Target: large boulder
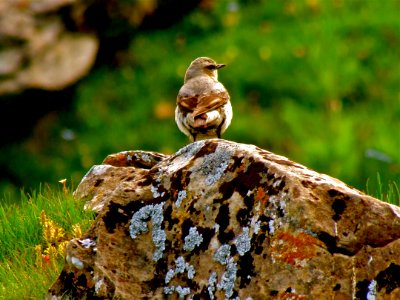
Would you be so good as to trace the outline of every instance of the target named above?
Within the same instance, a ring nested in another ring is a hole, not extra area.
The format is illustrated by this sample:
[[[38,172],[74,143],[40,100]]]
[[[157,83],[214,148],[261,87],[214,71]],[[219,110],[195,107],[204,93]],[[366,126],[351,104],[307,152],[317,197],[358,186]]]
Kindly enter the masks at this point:
[[[72,240],[67,248],[66,263],[58,279],[49,290],[48,298],[61,298],[66,295],[76,298],[157,299],[400,299],[400,208],[368,196],[336,179],[313,171],[286,158],[253,146],[215,139],[192,143],[170,156],[150,152],[128,151],[109,156],[102,165],[94,166],[83,179],[75,193],[77,198],[87,200],[87,206],[98,213],[92,226],[82,237]]]

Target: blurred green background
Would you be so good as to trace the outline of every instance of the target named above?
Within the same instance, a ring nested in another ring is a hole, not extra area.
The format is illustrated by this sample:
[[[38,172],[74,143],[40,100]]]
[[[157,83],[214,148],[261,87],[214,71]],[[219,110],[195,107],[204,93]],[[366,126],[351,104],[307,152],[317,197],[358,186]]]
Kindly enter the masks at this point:
[[[219,78],[229,91],[234,111],[233,121],[223,138],[242,143],[251,143],[305,165],[319,172],[326,173],[362,190],[366,189],[367,180],[373,192],[378,172],[384,187],[389,182],[400,182],[400,23],[399,18],[400,2],[395,0],[325,0],[215,1],[202,1],[198,7],[170,26],[164,28],[132,30],[129,46],[117,55],[117,64],[97,63],[89,75],[75,86],[67,109],[48,112],[36,123],[28,137],[2,145],[0,163],[1,169],[0,194],[12,194],[21,189],[37,188],[40,183],[58,184],[58,179],[67,178],[74,187],[93,164],[100,164],[106,155],[125,150],[148,150],[172,154],[189,141],[177,128],[174,121],[175,99],[190,61],[199,56],[208,56],[228,66],[220,71]],[[102,33],[108,35],[118,34],[118,27]]]

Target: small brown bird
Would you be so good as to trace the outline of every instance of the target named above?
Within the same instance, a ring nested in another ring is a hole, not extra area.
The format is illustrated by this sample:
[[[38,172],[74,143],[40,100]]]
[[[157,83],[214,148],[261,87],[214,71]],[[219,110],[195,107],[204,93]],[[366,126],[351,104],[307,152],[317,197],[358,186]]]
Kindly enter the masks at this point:
[[[177,104],[175,112],[175,120],[179,129],[193,141],[211,138],[220,138],[229,125],[232,119],[232,109],[230,101],[230,97],[226,89],[218,80],[218,75],[217,70],[225,66],[224,64],[217,64],[213,59],[206,57],[199,57],[191,63],[186,72],[184,79],[184,84],[179,91],[177,98]]]

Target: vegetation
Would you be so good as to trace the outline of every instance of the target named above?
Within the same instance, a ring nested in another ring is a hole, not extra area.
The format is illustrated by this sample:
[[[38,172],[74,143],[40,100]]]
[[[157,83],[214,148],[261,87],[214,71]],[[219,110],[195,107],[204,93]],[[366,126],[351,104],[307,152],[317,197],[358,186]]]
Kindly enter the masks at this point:
[[[65,242],[89,228],[92,215],[82,210],[83,204],[74,200],[69,192],[51,188],[37,188],[40,182],[54,183],[67,176],[75,185],[93,164],[99,164],[107,154],[130,149],[174,153],[188,141],[177,129],[173,117],[176,96],[188,64],[197,56],[209,56],[229,66],[220,71],[220,79],[230,92],[234,111],[234,119],[224,138],[244,143],[251,143],[289,158],[316,170],[338,178],[385,201],[399,205],[400,169],[400,59],[397,48],[400,42],[399,2],[394,0],[383,1],[365,0],[320,0],[248,1],[220,0],[210,7],[205,5],[186,16],[172,27],[161,30],[135,31],[129,50],[120,54],[116,65],[98,66],[77,87],[71,110],[50,113],[40,121],[27,140],[1,148],[0,165],[7,166],[0,180],[0,193],[5,194],[0,203],[0,298],[16,299],[41,298],[60,272]],[[38,192],[17,194],[21,185]]]
[[[400,184],[400,181],[397,181],[389,182],[387,189],[384,189],[381,180],[379,173],[377,176],[376,183],[374,186],[376,186],[376,190],[374,192],[370,192],[369,185],[370,182],[368,180],[366,188],[367,194],[373,195],[377,198],[394,205],[400,206],[400,188],[398,184]]]
[[[40,181],[53,183],[66,176],[76,184],[93,164],[99,164],[107,154],[130,149],[159,151],[172,154],[188,141],[176,128],[173,115],[176,95],[189,62],[199,56],[209,56],[229,66],[220,71],[220,79],[230,92],[234,110],[234,119],[224,138],[245,143],[250,143],[290,158],[322,173],[326,173],[360,189],[365,189],[365,182],[379,172],[384,186],[400,177],[400,102],[399,95],[400,77],[399,58],[397,47],[400,41],[399,1],[354,0],[350,1],[325,0],[245,1],[221,0],[210,7],[204,6],[194,11],[173,27],[161,30],[136,31],[129,49],[120,55],[116,66],[98,66],[78,85],[71,110],[67,112],[54,112],[42,119],[29,140],[3,148],[0,160],[15,180],[26,187],[37,187]],[[4,179],[0,184],[0,191],[8,193],[19,189]],[[370,191],[378,188],[370,184]]]
[[[0,299],[42,299],[47,290],[58,276],[64,263],[64,251],[69,240],[75,237],[80,237],[89,227],[93,214],[82,210],[83,203],[75,201],[69,191],[52,190],[44,187],[41,191],[30,194],[22,192],[18,203],[10,199],[5,199],[8,203],[0,204]]]

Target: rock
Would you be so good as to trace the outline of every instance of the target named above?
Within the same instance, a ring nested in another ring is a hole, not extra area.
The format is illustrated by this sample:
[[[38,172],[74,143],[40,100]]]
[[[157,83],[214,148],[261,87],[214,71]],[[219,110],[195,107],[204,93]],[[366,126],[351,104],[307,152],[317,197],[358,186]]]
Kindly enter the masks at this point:
[[[185,0],[175,1],[172,11],[170,1],[162,0],[130,1],[110,0],[106,1],[86,0],[0,0],[0,95],[22,92],[27,89],[38,89],[50,91],[61,90],[70,86],[86,75],[91,69],[99,51],[99,45],[103,47],[101,51],[101,59],[115,63],[117,54],[126,47],[136,31],[148,17],[147,24],[152,16],[155,23],[162,27],[164,22],[168,20],[172,23],[180,20],[182,16],[198,5],[197,1],[188,4]]]
[[[108,200],[110,195],[121,182],[121,180],[135,181],[147,173],[149,169],[166,157],[165,155],[153,152],[135,151],[125,151],[119,153],[110,155],[104,160],[102,165],[93,167],[85,177],[86,179],[81,182],[74,193],[74,196],[79,199],[86,199],[85,209],[90,209],[98,213],[103,209],[104,205]]]
[[[98,41],[95,36],[86,34],[63,34],[57,38],[57,42],[40,53],[32,62],[29,67],[19,74],[18,79],[25,86],[31,88],[36,88],[50,90],[60,90],[74,83],[88,73],[93,64],[97,53],[98,45]]]
[[[83,1],[73,0],[38,0],[28,1],[5,1],[0,6],[0,41],[3,50],[0,54],[0,61],[2,66],[0,70],[0,94],[16,93],[29,88],[34,88],[46,90],[60,90],[74,83],[88,73],[92,66],[97,54],[99,42],[95,34],[69,31],[63,22],[62,16],[58,14],[60,9],[66,7],[78,7],[87,6]]]
[[[92,67],[97,56],[100,42],[98,37],[105,31],[110,32],[121,31],[120,27],[116,30],[112,28],[113,24],[126,24],[126,32],[133,31],[132,29],[138,27],[146,16],[153,14],[156,9],[162,1],[126,1],[112,0],[108,1],[76,0],[1,0],[0,5],[0,95],[20,92],[27,89],[39,89],[51,91],[63,89],[75,83],[89,72]]]
[[[15,72],[18,68],[18,67],[21,63],[22,57],[22,53],[23,52],[18,49],[14,48],[10,48],[3,51],[0,51],[0,76]]]
[[[88,206],[95,209],[97,216],[92,226],[82,237],[72,240],[67,248],[66,263],[58,279],[49,290],[47,298],[56,299],[68,295],[74,298],[91,297],[123,299],[310,299],[400,299],[400,208],[368,196],[336,179],[315,172],[286,158],[253,146],[221,140],[206,140],[192,143],[169,157],[154,153],[129,151],[108,157],[105,164],[93,167],[83,179],[74,196],[88,200]]]

